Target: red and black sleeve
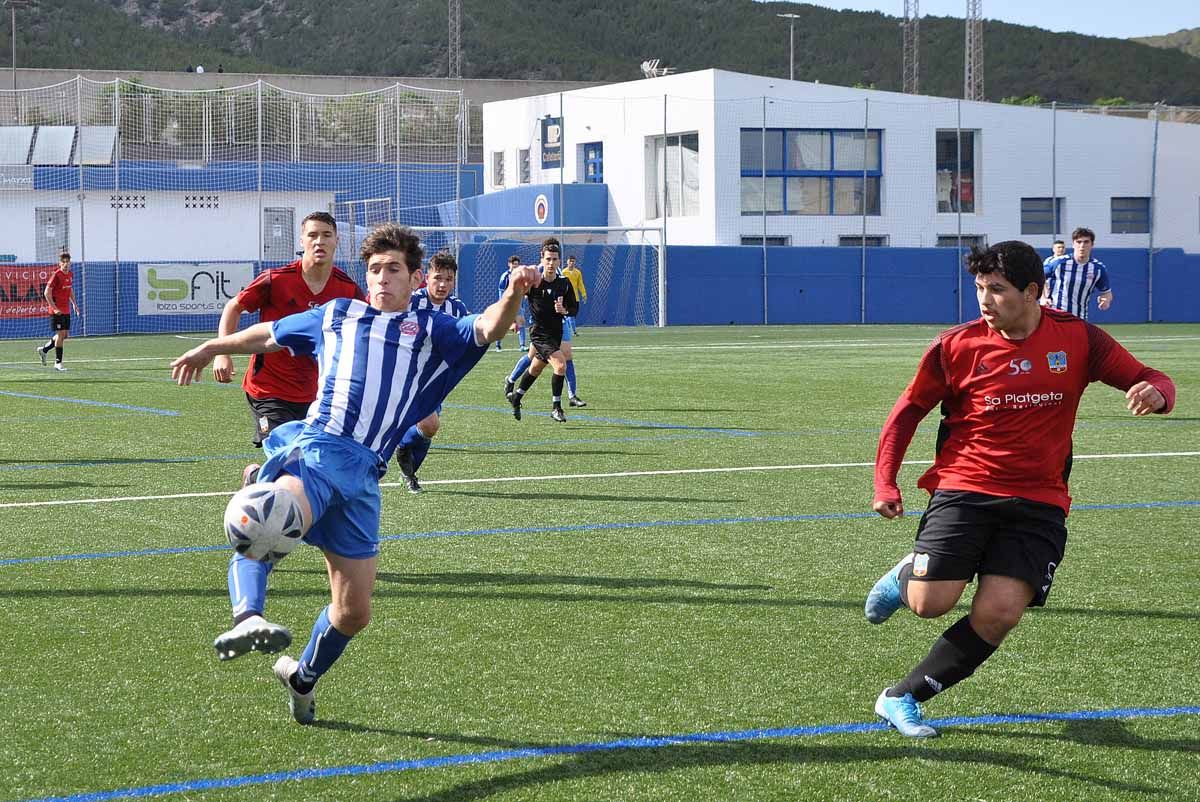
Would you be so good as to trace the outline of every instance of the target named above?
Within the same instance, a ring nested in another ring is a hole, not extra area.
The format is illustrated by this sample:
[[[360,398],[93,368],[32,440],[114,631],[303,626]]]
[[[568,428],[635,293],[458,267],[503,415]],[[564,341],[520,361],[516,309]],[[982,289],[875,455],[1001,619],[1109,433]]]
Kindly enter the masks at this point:
[[[893,407],[884,425],[877,450],[874,480],[875,500],[897,502],[902,498],[896,481],[903,458],[921,420],[948,395],[949,389],[942,342],[940,338],[931,345],[922,358],[915,376]]]

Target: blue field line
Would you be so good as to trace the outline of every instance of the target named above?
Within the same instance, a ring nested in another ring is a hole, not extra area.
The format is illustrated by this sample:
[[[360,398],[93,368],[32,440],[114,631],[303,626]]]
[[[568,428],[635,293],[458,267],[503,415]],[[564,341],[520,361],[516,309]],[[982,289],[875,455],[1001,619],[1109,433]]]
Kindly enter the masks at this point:
[[[128,405],[117,403],[63,397],[47,396],[9,391],[0,391],[0,395],[12,397],[55,402],[59,402],[119,409],[127,411],[142,412],[165,416],[180,416],[178,411]]]
[[[691,744],[738,743],[770,739],[807,738],[886,731],[889,725],[879,721],[805,726],[765,728],[709,733],[688,733],[671,736],[622,738],[617,740],[508,749],[425,758],[285,771],[223,778],[203,779],[60,796],[27,799],[20,802],[102,802],[276,784],[290,782],[341,777],[358,777],[468,765],[489,764],[626,750],[659,749]],[[1058,722],[1171,717],[1200,715],[1200,706],[1180,706],[1165,708],[1118,708],[1103,710],[956,717],[927,721],[930,725],[941,728]]]
[[[439,538],[626,530],[646,529],[674,526],[736,525],[754,523],[782,523],[866,519],[878,517],[875,512],[858,512],[768,516],[706,518],[523,527],[509,527],[468,530],[441,530],[380,536],[380,541],[407,541]],[[0,559],[0,567],[12,565],[83,560],[124,558],[228,550],[228,545],[183,547],[10,558]],[[1200,507],[1200,500],[1074,505],[1073,511],[1129,510],[1134,509]],[[921,516],[925,510],[906,510],[905,515],[911,517]]]
[[[48,469],[57,469],[73,467],[124,466],[162,464],[183,464],[222,460],[235,461],[252,461],[256,455],[248,454],[232,455],[192,456],[168,458],[123,459],[119,460],[110,459],[65,461],[56,463],[19,463],[8,465],[0,465],[0,471],[22,471]]]

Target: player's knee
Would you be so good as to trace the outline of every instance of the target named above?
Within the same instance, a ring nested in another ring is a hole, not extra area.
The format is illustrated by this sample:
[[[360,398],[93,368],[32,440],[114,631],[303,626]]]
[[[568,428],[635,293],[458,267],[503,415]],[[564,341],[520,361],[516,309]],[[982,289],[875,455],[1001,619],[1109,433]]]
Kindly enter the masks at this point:
[[[999,601],[985,601],[981,603],[977,598],[971,608],[971,624],[981,637],[992,643],[999,643],[1012,630],[1018,625],[1025,611],[1025,606],[1015,602]]]
[[[371,609],[369,601],[364,603],[351,603],[337,610],[335,625],[339,631],[348,636],[353,636],[364,630],[369,625],[371,618]]]
[[[910,591],[909,605],[912,612],[919,617],[924,618],[937,618],[949,611],[954,606],[954,602],[946,603],[944,600],[936,598],[913,597]]]

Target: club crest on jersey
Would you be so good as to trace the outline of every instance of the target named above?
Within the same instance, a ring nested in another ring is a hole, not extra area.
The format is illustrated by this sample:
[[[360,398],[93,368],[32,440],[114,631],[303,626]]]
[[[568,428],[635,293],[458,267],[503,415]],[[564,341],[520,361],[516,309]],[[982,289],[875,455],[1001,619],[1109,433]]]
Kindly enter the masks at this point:
[[[914,554],[914,559],[912,569],[913,576],[918,577],[925,577],[928,571],[929,554],[923,553]]]
[[[406,321],[401,323],[400,330],[401,335],[408,336],[415,336],[420,331],[420,327],[418,323],[414,321]]]
[[[1047,355],[1048,366],[1050,371],[1057,374],[1066,372],[1067,368],[1067,353],[1064,351],[1048,352]]]

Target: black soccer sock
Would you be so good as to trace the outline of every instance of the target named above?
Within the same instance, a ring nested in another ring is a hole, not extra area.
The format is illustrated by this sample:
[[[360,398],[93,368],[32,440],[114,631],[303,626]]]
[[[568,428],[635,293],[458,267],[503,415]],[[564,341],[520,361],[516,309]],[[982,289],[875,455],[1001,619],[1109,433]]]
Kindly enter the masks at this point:
[[[55,348],[55,363],[61,363],[63,358],[63,347],[60,346]]]
[[[910,561],[901,568],[898,575],[898,581],[901,600],[905,607],[909,607],[908,590],[908,584],[913,576],[912,562]]]
[[[536,381],[537,377],[533,375],[527,370],[521,376],[516,392],[520,395],[525,394],[532,385]]]
[[[972,628],[968,616],[964,616],[943,633],[933,646],[925,659],[918,664],[906,678],[891,689],[887,695],[897,697],[911,693],[916,701],[923,702],[972,675],[976,669],[998,649],[986,641]]]
[[[552,378],[552,401],[554,406],[561,406],[561,397],[563,388],[565,381],[565,375],[554,374]]]
[[[301,694],[306,694],[312,691],[315,686],[315,682],[311,683],[304,683],[299,679],[298,672],[294,672],[289,678],[289,684],[293,690]]]
[[[41,353],[48,353],[50,349],[54,347],[54,340],[52,337],[44,346],[40,347]]]

